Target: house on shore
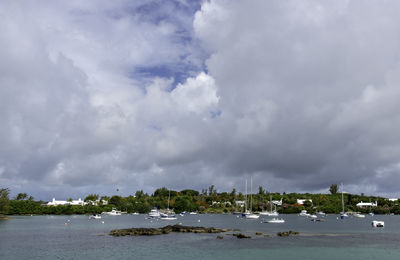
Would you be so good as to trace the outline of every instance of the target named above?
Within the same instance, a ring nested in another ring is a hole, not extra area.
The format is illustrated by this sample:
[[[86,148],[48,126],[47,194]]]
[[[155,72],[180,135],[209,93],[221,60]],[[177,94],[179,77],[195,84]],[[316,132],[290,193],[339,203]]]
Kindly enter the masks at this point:
[[[276,205],[277,206],[282,206],[282,202],[283,200],[281,197],[281,200],[272,200],[272,203]]]
[[[85,202],[80,198],[77,200],[63,201],[65,200],[57,200],[54,198],[49,202],[45,205],[49,206],[66,205],[78,205],[82,206],[86,205],[86,202]]]
[[[364,202],[360,201],[362,202],[356,204],[357,207],[365,208],[368,207],[377,207],[377,201],[374,202],[376,203],[370,202]]]
[[[302,205],[303,205],[305,201],[308,201],[312,203],[312,199],[297,199],[297,204]]]

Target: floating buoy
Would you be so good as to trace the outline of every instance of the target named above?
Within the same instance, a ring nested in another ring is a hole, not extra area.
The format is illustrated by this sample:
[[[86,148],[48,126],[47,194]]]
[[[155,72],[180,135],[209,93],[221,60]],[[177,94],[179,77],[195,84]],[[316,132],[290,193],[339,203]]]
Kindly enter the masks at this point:
[[[103,221],[100,223],[104,224],[106,222]]]
[[[200,220],[197,221],[200,222]]]

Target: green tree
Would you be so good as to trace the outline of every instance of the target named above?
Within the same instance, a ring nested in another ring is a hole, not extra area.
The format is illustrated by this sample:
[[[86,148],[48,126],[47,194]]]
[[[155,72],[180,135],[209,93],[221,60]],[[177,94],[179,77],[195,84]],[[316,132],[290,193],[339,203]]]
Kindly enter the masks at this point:
[[[259,186],[259,190],[258,194],[260,195],[264,195],[265,194],[265,190],[261,187],[263,186]]]
[[[9,201],[9,196],[10,190],[7,188],[3,188],[1,189],[0,190],[0,213],[4,213],[3,214],[7,213],[8,209]]]
[[[179,192],[183,195],[194,196],[199,196],[199,192],[195,190],[187,189],[183,190]]]
[[[141,198],[145,196],[143,195],[145,195],[143,190],[139,190],[135,192],[135,197],[137,198]]]
[[[211,185],[208,189],[208,195],[210,196],[216,194],[215,186],[213,185]]]
[[[97,194],[89,194],[89,196],[88,194],[84,200],[85,202],[92,201],[93,201],[93,202],[98,200],[99,199],[99,195]]]
[[[329,190],[331,194],[336,194],[338,191],[338,185],[337,184],[333,184],[331,185]]]
[[[16,200],[24,200],[28,198],[28,197],[27,193],[18,193],[17,197],[16,195]]]

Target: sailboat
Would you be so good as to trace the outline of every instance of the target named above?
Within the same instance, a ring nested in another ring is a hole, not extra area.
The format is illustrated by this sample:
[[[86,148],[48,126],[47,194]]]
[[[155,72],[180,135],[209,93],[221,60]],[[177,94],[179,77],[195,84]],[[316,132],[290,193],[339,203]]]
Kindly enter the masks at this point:
[[[250,202],[250,207],[248,211],[247,208],[247,179],[246,182],[246,209],[245,213],[242,214],[243,217],[247,219],[258,219],[259,217],[259,215],[252,213],[251,208],[252,210],[252,177],[251,179],[251,185]]]
[[[342,199],[341,197],[342,201],[342,212],[340,213],[340,217],[341,219],[345,219],[349,217],[348,214],[345,213],[344,208],[344,204],[343,189],[343,183],[341,184],[342,188]]]
[[[177,219],[174,212],[169,209],[170,196],[170,192],[169,190],[168,203],[167,209],[166,213],[160,213],[160,219],[163,220],[175,220]]]
[[[259,213],[260,215],[267,216],[271,216],[275,217],[279,216],[279,214],[276,210],[276,206],[274,205],[275,206],[275,210],[272,209],[273,205],[272,200],[272,196],[270,196],[270,211],[263,211]]]

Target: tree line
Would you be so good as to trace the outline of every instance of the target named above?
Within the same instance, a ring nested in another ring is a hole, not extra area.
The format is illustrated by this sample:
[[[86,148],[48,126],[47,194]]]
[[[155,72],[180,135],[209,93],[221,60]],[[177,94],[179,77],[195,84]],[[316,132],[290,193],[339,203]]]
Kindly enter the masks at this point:
[[[10,190],[7,188],[0,188],[0,214],[9,215],[42,214],[69,215],[70,214],[87,214],[100,213],[110,211],[114,208],[129,213],[137,212],[140,213],[147,213],[154,207],[165,210],[168,206],[168,197],[169,199],[169,208],[173,209],[176,213],[195,211],[202,213],[227,213],[240,212],[244,211],[244,207],[237,203],[239,201],[247,201],[247,208],[250,208],[249,201],[249,197],[234,189],[230,192],[217,192],[215,186],[211,185],[208,189],[204,189],[200,192],[195,190],[187,189],[179,191],[171,190],[164,187],[156,189],[153,193],[149,195],[142,190],[136,191],[135,194],[125,197],[117,195],[109,196],[100,196],[97,194],[90,194],[83,200],[89,204],[83,206],[69,205],[47,206],[46,202],[37,200],[25,193],[20,193],[13,198],[10,198]],[[304,209],[311,213],[322,211],[326,213],[335,214],[341,212],[341,195],[338,191],[336,183],[330,187],[330,194],[290,193],[271,193],[267,191],[260,186],[257,193],[251,195],[252,199],[251,210],[255,212],[270,209],[271,205],[270,199],[275,200],[282,200],[282,205],[277,207],[278,212],[285,214],[298,213]],[[399,201],[390,201],[385,198],[380,197],[351,194],[343,194],[344,198],[345,210],[365,213],[372,212],[376,214],[390,214],[388,213],[400,214],[400,210]],[[378,207],[366,208],[360,208],[355,205],[361,201],[366,202],[378,202]],[[309,199],[301,205],[297,203],[297,199]]]

